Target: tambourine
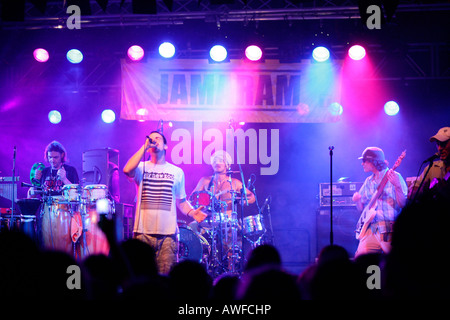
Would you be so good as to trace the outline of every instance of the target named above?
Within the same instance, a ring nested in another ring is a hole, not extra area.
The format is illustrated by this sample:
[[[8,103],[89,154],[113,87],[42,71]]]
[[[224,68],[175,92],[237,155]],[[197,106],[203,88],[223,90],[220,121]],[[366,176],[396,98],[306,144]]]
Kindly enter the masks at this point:
[[[32,167],[30,171],[30,180],[31,184],[37,187],[40,187],[41,185],[41,184],[40,180],[36,178],[36,172],[39,171],[44,171],[42,170],[46,167],[45,166],[44,164],[39,162],[40,163],[35,163]]]

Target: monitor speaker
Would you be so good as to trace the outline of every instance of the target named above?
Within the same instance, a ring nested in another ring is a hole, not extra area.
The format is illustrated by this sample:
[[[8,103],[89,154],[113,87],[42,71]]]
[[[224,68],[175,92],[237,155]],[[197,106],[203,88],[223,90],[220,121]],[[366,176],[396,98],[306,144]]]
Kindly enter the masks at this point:
[[[107,186],[110,194],[114,201],[120,202],[119,168],[119,151],[111,148],[105,148],[103,149],[96,149],[83,152],[82,159],[82,168],[83,172],[82,176],[84,185],[97,184],[102,184]]]
[[[344,247],[348,252],[351,258],[353,257],[358,245],[358,241],[355,237],[355,227],[360,214],[355,206],[350,207],[333,207],[333,244]],[[317,254],[319,254],[321,249],[330,243],[330,207],[321,207],[317,213]]]

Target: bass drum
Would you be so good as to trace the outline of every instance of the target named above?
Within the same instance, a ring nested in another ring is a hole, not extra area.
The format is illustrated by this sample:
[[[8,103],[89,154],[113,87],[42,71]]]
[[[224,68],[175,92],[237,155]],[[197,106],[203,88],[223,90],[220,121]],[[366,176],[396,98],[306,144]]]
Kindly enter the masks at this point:
[[[210,246],[206,239],[202,236],[196,233],[190,228],[186,226],[181,226],[179,228],[179,232],[178,257],[178,261],[191,260],[201,262],[205,262],[210,253]]]

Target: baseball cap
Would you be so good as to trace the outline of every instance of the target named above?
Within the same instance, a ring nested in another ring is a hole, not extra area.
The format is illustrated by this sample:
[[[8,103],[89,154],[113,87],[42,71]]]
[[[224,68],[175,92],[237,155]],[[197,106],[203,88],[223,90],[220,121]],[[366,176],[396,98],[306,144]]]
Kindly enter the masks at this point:
[[[450,138],[450,127],[444,127],[440,129],[439,130],[435,135],[430,138],[430,142],[441,141],[439,142],[444,142],[449,140]]]
[[[362,154],[362,155],[357,159],[366,161],[369,160],[374,160],[384,162],[385,160],[385,158],[383,150],[377,147],[369,147],[365,149]]]

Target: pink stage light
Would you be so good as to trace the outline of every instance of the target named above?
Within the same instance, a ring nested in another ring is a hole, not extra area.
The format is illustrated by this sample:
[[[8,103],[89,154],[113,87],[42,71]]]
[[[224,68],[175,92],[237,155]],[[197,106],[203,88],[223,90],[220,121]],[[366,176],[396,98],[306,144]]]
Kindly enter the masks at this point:
[[[360,60],[364,58],[366,54],[366,52],[364,48],[362,46],[358,45],[354,45],[348,50],[348,54],[351,59],[356,60]]]
[[[254,45],[251,45],[247,47],[245,51],[246,58],[252,61],[257,61],[261,59],[262,55],[262,51],[258,46]]]
[[[49,54],[47,50],[40,48],[34,50],[33,55],[36,61],[40,62],[44,62],[48,61],[49,57]]]
[[[134,61],[138,61],[142,59],[144,56],[144,52],[143,48],[137,45],[134,45],[129,48],[127,53],[129,58]]]

